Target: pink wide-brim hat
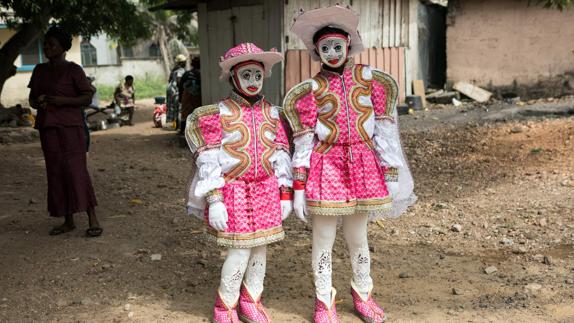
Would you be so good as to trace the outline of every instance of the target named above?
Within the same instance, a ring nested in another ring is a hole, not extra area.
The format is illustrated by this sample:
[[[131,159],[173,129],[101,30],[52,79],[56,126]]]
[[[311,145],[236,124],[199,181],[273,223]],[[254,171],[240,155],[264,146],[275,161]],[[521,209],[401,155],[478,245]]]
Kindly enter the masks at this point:
[[[312,59],[316,61],[321,60],[315,49],[315,45],[313,42],[313,37],[317,31],[327,26],[338,28],[348,33],[350,37],[350,44],[351,48],[347,56],[352,56],[363,51],[363,46],[361,37],[358,30],[359,18],[358,14],[352,10],[350,6],[342,7],[344,6],[336,5],[331,7],[315,9],[307,11],[300,9],[299,14],[295,17],[290,30],[297,35],[303,42],[307,48]]]
[[[270,76],[273,65],[283,60],[283,55],[273,48],[268,51],[264,51],[252,43],[242,43],[226,51],[224,56],[220,57],[220,64],[221,70],[220,81],[229,78],[231,68],[239,63],[251,60],[261,62],[264,66],[265,78]]]

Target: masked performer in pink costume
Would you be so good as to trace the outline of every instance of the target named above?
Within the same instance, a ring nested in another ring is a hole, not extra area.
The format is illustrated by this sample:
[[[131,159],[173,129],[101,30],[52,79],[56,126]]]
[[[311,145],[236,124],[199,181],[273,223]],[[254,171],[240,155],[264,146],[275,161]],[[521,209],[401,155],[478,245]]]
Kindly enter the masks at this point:
[[[371,295],[373,284],[370,273],[370,257],[367,236],[367,222],[378,218],[399,216],[417,199],[413,194],[413,181],[401,147],[397,121],[396,104],[398,91],[396,82],[388,75],[367,65],[354,64],[351,56],[364,50],[357,30],[358,16],[349,7],[333,6],[300,13],[295,19],[291,30],[301,38],[313,59],[322,61],[322,69],[316,76],[297,85],[288,92],[284,100],[284,113],[292,128],[295,148],[293,159],[294,210],[297,216],[304,221],[306,215],[312,216],[313,234],[312,258],[316,296],[314,318],[316,322],[338,322],[334,301],[336,293],[331,280],[332,267],[331,256],[338,220],[342,220],[344,235],[350,252],[353,275],[351,282],[351,292],[356,312],[364,322],[381,322],[385,320],[383,309],[376,304]]]
[[[259,94],[263,85],[263,79],[270,76],[272,66],[284,57],[273,49],[266,52],[250,43],[243,43],[227,51],[220,61],[222,71],[220,79],[231,82],[233,89],[229,97],[216,104],[198,108],[187,118],[186,137],[189,145],[195,156],[195,168],[189,191],[188,212],[198,214],[203,217],[208,227],[208,236],[219,245],[228,248],[228,254],[222,268],[221,279],[214,310],[214,322],[239,322],[238,316],[249,322],[268,322],[269,318],[261,302],[266,263],[266,245],[283,239],[282,221],[292,212],[292,169],[287,136],[279,118],[278,107],[272,105]]]

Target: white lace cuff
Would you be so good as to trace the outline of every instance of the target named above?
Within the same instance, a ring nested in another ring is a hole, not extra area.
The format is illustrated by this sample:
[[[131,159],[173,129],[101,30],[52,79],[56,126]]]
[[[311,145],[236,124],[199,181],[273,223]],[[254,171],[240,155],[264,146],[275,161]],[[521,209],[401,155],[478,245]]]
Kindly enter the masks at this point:
[[[285,150],[279,149],[271,156],[270,160],[273,166],[275,175],[278,179],[279,185],[280,186],[292,187],[292,181],[293,183],[292,174],[291,159],[288,153]]]
[[[381,120],[377,120],[375,124],[375,129],[373,138],[375,145],[375,149],[380,161],[383,166],[395,168],[399,168],[403,167],[401,147],[398,129],[396,124],[390,120],[386,119]]]
[[[296,168],[301,167],[310,168],[310,159],[314,144],[314,133],[307,133],[293,139],[294,146],[294,152],[292,160],[292,167]]]
[[[194,195],[198,198],[203,198],[210,191],[223,187],[225,183],[222,173],[221,167],[218,159],[220,150],[218,149],[210,149],[200,153],[196,160],[199,180],[195,188]]]

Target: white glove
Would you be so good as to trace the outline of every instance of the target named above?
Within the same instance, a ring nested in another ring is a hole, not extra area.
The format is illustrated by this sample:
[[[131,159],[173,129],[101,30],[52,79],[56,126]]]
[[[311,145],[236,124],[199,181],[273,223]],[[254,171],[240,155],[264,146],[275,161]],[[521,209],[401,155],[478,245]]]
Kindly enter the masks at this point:
[[[289,216],[293,210],[293,202],[290,200],[282,200],[280,201],[281,207],[281,215],[282,221],[286,220]]]
[[[221,202],[216,202],[209,205],[209,210],[208,215],[209,225],[218,231],[226,231],[227,227],[228,214],[224,203],[220,201]]]
[[[391,198],[395,198],[397,195],[399,191],[399,187],[398,182],[386,182],[387,189]]]
[[[307,207],[306,202],[305,191],[303,190],[294,190],[294,195],[293,206],[295,213],[295,214],[301,221],[306,222],[307,222],[306,218],[305,217],[307,214]]]

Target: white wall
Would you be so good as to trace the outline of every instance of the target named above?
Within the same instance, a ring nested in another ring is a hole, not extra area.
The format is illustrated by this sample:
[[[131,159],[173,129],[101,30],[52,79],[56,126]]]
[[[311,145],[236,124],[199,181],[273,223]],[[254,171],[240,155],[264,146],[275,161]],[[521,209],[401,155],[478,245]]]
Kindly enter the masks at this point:
[[[106,35],[99,35],[90,39],[90,43],[96,48],[97,56],[97,61],[98,65],[111,65],[119,63],[118,58],[117,43],[109,40]]]
[[[96,77],[95,84],[112,85],[116,85],[127,75],[132,75],[138,81],[144,80],[147,78],[158,78],[168,81],[161,63],[159,60],[135,59],[121,59],[122,65],[109,65],[103,66],[85,67],[84,69],[87,75]]]

